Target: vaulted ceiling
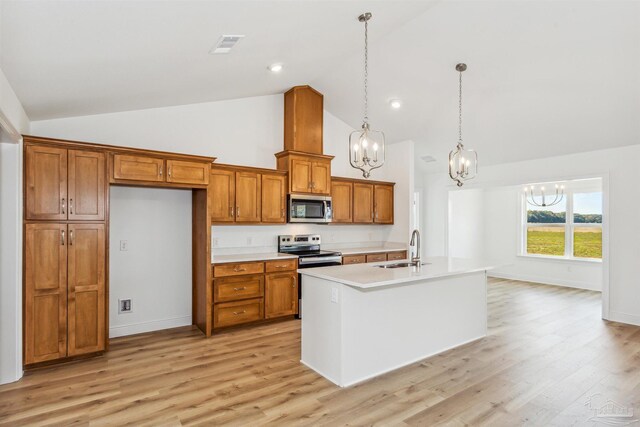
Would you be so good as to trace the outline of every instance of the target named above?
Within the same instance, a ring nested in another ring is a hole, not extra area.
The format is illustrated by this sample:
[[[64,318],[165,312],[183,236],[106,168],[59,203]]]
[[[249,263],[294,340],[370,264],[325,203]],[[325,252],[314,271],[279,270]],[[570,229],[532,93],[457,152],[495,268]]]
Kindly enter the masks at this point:
[[[363,29],[356,16],[367,10],[373,13],[370,29],[370,118],[373,127],[384,130],[391,142],[409,139],[416,141],[417,155],[436,158],[433,168],[446,165],[446,154],[457,138],[457,62],[466,62],[469,68],[464,74],[464,141],[479,151],[482,164],[493,164],[640,143],[640,2],[632,1],[340,1],[110,1],[2,0],[0,65],[32,120],[158,107],[279,93],[296,84],[310,84],[325,94],[325,109],[356,128],[362,120],[362,59]],[[207,53],[222,34],[245,34],[229,55],[211,55]],[[279,61],[286,67],[280,74],[271,74],[265,67]],[[400,110],[392,110],[387,103],[397,97],[404,103]]]

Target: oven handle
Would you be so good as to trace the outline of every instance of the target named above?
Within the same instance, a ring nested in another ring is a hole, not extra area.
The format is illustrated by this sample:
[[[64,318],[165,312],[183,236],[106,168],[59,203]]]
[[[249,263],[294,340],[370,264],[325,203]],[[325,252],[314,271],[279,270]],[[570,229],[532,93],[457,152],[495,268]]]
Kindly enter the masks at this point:
[[[340,256],[332,256],[330,257],[314,257],[300,258],[299,261],[299,265],[306,265],[320,263],[334,262],[342,264],[342,257]]]

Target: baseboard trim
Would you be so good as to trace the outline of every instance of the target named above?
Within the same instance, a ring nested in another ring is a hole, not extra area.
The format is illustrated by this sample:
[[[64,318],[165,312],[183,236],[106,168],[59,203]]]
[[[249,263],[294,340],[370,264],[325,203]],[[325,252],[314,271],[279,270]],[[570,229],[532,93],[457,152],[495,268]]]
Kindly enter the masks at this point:
[[[127,325],[113,326],[109,328],[109,338],[113,338],[131,335],[148,332],[172,328],[191,325],[192,323],[192,316],[190,313],[189,315],[143,322],[135,323]]]
[[[616,322],[640,326],[640,316],[623,313],[620,312],[610,311],[608,320]]]
[[[549,285],[567,287],[592,291],[601,292],[601,289],[598,289],[587,287],[581,282],[565,280],[550,280],[546,278],[540,277],[516,274],[503,273],[492,271],[490,271],[486,274],[490,277],[512,280],[524,281],[544,284]]]

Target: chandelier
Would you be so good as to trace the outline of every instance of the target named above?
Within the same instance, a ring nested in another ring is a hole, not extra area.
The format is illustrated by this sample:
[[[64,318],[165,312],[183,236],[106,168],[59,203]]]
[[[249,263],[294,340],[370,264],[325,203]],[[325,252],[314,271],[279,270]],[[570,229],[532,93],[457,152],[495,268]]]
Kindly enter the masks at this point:
[[[455,181],[457,186],[461,187],[465,181],[475,178],[477,174],[477,153],[473,150],[465,148],[462,142],[462,73],[467,69],[467,65],[463,63],[458,63],[455,68],[459,73],[459,117],[458,142],[455,150],[449,152],[449,174],[451,179]]]
[[[368,12],[359,16],[358,20],[364,24],[364,115],[362,129],[351,133],[349,137],[349,156],[350,164],[353,168],[361,170],[364,178],[369,178],[372,170],[379,168],[385,163],[385,137],[382,131],[372,130],[368,122],[368,22],[371,18],[372,14]]]
[[[527,202],[531,205],[539,207],[548,207],[553,206],[559,203],[563,200],[564,196],[564,185],[559,185],[555,184],[555,194],[552,201],[547,202],[547,197],[551,197],[546,195],[544,186],[540,186],[539,195],[534,195],[535,186],[531,185],[530,187],[525,187],[525,194]],[[536,201],[536,197],[538,197],[539,201]]]

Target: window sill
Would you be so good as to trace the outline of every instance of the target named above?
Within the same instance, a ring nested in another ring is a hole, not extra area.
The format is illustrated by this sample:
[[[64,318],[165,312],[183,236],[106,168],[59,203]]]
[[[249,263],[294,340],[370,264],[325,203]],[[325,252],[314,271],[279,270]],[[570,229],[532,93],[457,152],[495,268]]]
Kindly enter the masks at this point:
[[[530,259],[534,259],[548,261],[576,263],[590,263],[601,264],[603,260],[595,258],[581,258],[575,257],[553,256],[543,255],[525,254],[521,254],[516,256],[520,258]]]

